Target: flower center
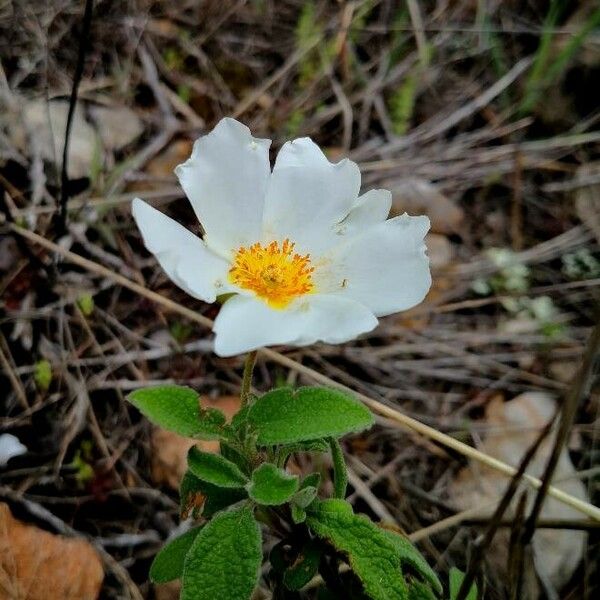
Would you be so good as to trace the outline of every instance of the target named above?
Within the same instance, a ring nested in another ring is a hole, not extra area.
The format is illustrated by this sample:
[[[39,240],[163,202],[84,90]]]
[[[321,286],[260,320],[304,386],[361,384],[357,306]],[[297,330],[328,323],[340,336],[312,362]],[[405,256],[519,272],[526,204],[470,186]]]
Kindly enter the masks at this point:
[[[258,242],[248,247],[240,247],[235,257],[233,265],[229,271],[229,278],[230,282],[244,289],[252,291],[270,306],[279,309],[283,309],[295,298],[314,291],[314,286],[311,275],[314,270],[310,265],[310,254],[302,256],[294,252],[294,244],[287,239],[280,245],[276,240],[265,246]]]

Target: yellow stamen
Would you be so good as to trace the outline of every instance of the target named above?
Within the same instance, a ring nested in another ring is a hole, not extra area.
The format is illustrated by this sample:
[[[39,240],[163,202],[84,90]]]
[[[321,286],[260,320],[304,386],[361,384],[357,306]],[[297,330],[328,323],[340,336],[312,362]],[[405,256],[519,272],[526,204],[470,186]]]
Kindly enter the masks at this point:
[[[284,309],[291,301],[300,296],[314,292],[314,286],[311,275],[314,270],[310,265],[310,254],[302,256],[294,252],[295,244],[286,238],[281,245],[276,240],[265,246],[258,242],[248,247],[240,247],[235,257],[232,267],[229,271],[229,281],[234,284],[244,289],[253,291],[272,308]]]

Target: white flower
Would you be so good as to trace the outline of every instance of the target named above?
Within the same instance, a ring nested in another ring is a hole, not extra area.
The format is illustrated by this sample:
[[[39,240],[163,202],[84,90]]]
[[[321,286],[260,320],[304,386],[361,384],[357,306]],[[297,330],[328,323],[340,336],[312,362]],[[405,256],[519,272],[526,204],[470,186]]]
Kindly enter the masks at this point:
[[[23,454],[27,452],[27,447],[21,443],[17,437],[7,433],[0,435],[0,466],[5,466],[10,459]]]
[[[372,190],[359,197],[361,178],[357,165],[346,159],[333,165],[308,137],[284,144],[271,173],[268,151],[271,140],[253,138],[247,126],[227,117],[209,134],[196,141],[191,158],[176,168],[176,173],[205,232],[203,240],[137,197],[133,202],[132,211],[145,243],[174,282],[192,296],[212,303],[221,294],[235,294],[225,302],[214,324],[216,354],[230,356],[273,344],[309,345],[319,340],[330,343],[342,343],[376,327],[376,318],[410,308],[422,301],[430,286],[429,262],[423,239],[429,227],[429,218],[405,215],[387,220],[392,198],[387,190]]]

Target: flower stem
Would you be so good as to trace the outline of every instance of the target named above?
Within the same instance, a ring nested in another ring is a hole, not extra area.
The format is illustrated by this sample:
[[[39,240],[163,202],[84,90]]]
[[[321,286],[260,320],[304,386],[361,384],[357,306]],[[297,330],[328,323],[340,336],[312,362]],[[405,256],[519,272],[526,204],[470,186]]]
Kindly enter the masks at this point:
[[[253,372],[258,352],[259,351],[255,350],[248,353],[245,361],[240,396],[241,408],[244,408],[247,404],[249,398]]]

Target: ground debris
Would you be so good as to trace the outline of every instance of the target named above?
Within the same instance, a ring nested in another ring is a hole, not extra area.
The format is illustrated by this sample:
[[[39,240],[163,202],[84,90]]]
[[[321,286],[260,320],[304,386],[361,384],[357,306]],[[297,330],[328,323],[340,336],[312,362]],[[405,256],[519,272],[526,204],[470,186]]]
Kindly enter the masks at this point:
[[[84,540],[55,535],[31,525],[24,524],[14,518],[6,504],[0,504],[0,597],[12,600],[94,600],[98,598],[104,575],[102,564],[96,552],[90,544]]]

